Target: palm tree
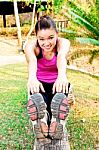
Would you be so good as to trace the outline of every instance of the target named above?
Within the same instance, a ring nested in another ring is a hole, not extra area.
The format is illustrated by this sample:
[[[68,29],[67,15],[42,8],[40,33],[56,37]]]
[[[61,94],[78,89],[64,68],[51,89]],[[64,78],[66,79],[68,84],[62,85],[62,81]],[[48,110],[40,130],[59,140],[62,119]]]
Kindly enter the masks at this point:
[[[70,18],[73,23],[75,23],[83,28],[83,26],[86,30],[85,35],[87,37],[83,38],[76,38],[81,42],[87,43],[88,42],[95,45],[99,45],[99,40],[98,42],[99,34],[99,25],[98,27],[99,18],[97,17],[97,13],[93,13],[91,10],[89,13],[86,13],[86,10],[84,10],[78,6],[74,2],[70,1],[68,1],[68,7],[69,5],[68,13],[70,14]],[[96,7],[96,5],[92,7],[95,9]]]
[[[64,14],[65,17],[69,19],[73,28],[73,30],[63,29],[63,32],[67,33],[68,36],[72,35],[74,39],[81,43],[87,44],[89,43],[94,45],[99,46],[99,16],[99,10],[97,5],[97,1],[92,3],[92,0],[89,0],[86,6],[84,2],[84,6],[83,8],[81,1],[79,4],[78,2],[80,1],[76,0],[72,1],[73,0],[69,0],[66,2],[64,2],[64,6],[63,8],[65,13]],[[90,54],[91,54],[90,61],[91,62],[95,57],[99,56],[99,51],[98,49],[96,50],[92,50]],[[85,11],[84,9],[85,7]],[[91,7],[88,7],[89,6]]]
[[[85,28],[86,30],[85,36],[84,34],[82,37],[76,37],[76,40],[80,42],[81,43],[86,43],[84,44],[90,43],[94,45],[95,45],[99,46],[99,27],[98,22],[99,24],[99,19],[98,15],[99,11],[97,7],[97,2],[94,2],[93,5],[90,6],[91,8],[89,12],[90,13],[86,13],[84,10],[77,6],[78,5],[72,2],[73,1],[68,1],[68,3],[71,9],[68,11],[71,16],[74,18],[71,20],[80,26]],[[90,52],[91,58],[90,56],[89,62],[92,63],[93,59],[99,56],[99,49],[95,50],[94,50]]]

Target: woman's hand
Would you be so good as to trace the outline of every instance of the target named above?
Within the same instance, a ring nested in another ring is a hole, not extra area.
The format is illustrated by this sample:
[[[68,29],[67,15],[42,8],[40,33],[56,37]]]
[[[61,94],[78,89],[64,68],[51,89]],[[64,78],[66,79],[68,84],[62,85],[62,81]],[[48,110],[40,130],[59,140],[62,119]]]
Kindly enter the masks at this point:
[[[68,93],[68,81],[66,77],[62,77],[60,78],[58,77],[55,82],[53,86],[53,94],[56,92]]]
[[[27,83],[28,89],[28,94],[30,95],[31,92],[32,94],[35,93],[39,93],[40,89],[42,92],[45,92],[44,88],[41,82],[38,81],[36,77],[35,79],[28,79],[28,85]]]

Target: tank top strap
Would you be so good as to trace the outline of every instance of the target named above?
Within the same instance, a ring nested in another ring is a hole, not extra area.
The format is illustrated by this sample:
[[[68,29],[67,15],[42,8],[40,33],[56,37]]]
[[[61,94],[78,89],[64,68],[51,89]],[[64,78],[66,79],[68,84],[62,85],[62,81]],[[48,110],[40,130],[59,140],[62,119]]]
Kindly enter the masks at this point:
[[[37,59],[39,59],[43,57],[42,50],[39,45],[39,44],[37,39],[37,46],[39,49],[39,56],[38,54]]]
[[[57,47],[58,42],[58,38],[56,41],[55,50],[55,56],[59,55],[58,54]]]
[[[38,57],[37,55],[37,59],[39,59],[43,57],[42,50],[39,46],[39,52],[40,50]]]
[[[58,54],[57,49],[55,49],[55,56],[59,55]]]

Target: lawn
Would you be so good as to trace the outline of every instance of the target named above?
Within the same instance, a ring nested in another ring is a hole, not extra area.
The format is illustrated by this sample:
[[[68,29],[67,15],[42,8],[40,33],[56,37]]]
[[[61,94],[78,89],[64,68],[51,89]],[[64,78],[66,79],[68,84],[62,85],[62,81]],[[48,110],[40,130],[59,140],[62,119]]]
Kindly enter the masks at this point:
[[[0,150],[31,150],[33,145],[34,137],[32,130],[30,126],[29,120],[26,109],[27,101],[27,90],[26,86],[27,80],[27,66],[24,64],[18,64],[16,65],[9,65],[0,68]],[[70,143],[71,145],[71,150],[94,150],[97,143],[99,139],[98,140],[99,134],[99,81],[99,77],[92,76],[82,73],[76,71],[68,70],[67,72],[69,80],[72,84],[74,88],[74,91],[76,99],[76,103],[74,107],[72,108],[66,124],[68,130]]]

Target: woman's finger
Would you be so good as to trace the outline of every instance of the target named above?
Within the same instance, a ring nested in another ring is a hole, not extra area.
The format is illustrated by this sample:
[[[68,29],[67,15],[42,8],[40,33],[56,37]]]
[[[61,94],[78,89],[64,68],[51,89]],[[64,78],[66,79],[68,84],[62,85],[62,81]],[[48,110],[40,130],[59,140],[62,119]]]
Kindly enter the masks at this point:
[[[67,81],[66,86],[66,93],[69,93],[69,86],[68,88],[69,84]]]
[[[42,84],[40,84],[40,88],[42,92],[45,92],[44,88]]]
[[[38,85],[36,88],[37,93],[39,93],[40,88],[39,87]]]
[[[54,95],[55,91],[55,83],[53,85],[52,92]]]
[[[57,89],[58,91],[56,92],[62,92],[62,83],[61,83],[57,85]]]
[[[62,88],[62,92],[65,93],[66,93],[66,84],[63,84]]]

